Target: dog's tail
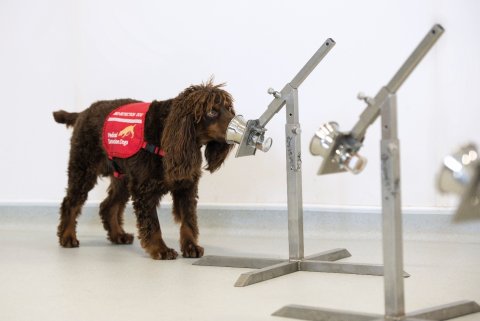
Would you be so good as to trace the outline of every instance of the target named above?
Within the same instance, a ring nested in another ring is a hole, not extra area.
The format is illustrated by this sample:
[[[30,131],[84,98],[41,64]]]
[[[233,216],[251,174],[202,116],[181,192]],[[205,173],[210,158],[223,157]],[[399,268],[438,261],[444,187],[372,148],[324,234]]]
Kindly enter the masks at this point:
[[[53,112],[53,116],[55,120],[57,123],[66,124],[67,127],[71,126],[73,127],[79,115],[79,113],[75,112],[71,113],[63,110],[61,110]]]

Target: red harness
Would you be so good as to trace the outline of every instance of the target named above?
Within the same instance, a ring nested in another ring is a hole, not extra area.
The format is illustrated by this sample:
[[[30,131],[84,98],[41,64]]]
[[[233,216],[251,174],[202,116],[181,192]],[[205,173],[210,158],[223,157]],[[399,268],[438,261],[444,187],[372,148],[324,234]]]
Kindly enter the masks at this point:
[[[120,177],[120,171],[118,166],[112,158],[128,158],[136,154],[142,148],[150,152],[163,157],[165,154],[163,150],[153,144],[148,143],[144,139],[144,130],[146,114],[151,104],[141,102],[139,103],[133,103],[121,106],[111,112],[106,119],[104,123],[102,135],[103,139],[103,144],[108,156],[111,161],[114,168],[114,177]]]

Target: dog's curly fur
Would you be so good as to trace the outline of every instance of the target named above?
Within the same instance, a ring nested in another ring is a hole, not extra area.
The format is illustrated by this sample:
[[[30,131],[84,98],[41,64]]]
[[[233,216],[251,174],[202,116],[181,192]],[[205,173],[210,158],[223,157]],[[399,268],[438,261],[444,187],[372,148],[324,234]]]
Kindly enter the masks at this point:
[[[76,236],[76,220],[87,197],[88,193],[96,183],[98,176],[107,176],[111,178],[107,198],[100,204],[100,215],[109,240],[116,244],[131,244],[134,236],[123,231],[123,212],[130,197],[132,198],[141,245],[153,259],[175,259],[178,253],[166,245],[163,240],[156,209],[163,195],[170,192],[173,199],[173,214],[176,222],[180,223],[180,249],[184,257],[202,257],[204,250],[198,243],[198,230],[196,210],[198,195],[198,183],[201,176],[202,155],[201,148],[205,146],[206,169],[211,172],[216,171],[222,164],[233,146],[225,143],[225,135],[228,124],[235,115],[232,96],[221,88],[224,84],[214,85],[211,80],[203,84],[190,86],[173,99],[152,102],[146,116],[144,135],[147,142],[157,145],[165,151],[165,157],[150,153],[142,149],[132,157],[124,159],[114,159],[125,175],[120,179],[113,177],[114,171],[108,158],[102,142],[102,128],[106,118],[112,110],[120,106],[138,101],[130,99],[124,99],[96,102],[87,109],[79,113],[69,113],[62,110],[52,113],[56,122],[74,127],[71,142],[70,157],[68,167],[68,187],[60,211],[60,221],[57,234],[62,247],[79,247],[79,242]]]

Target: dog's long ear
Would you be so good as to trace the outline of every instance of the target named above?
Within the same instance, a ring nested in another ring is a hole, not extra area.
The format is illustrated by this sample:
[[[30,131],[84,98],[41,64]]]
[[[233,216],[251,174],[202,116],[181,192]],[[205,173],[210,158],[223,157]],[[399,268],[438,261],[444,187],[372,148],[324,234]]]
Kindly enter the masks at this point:
[[[167,118],[163,132],[161,144],[165,152],[164,163],[165,176],[166,180],[171,182],[181,180],[192,180],[195,176],[200,174],[202,161],[201,152],[197,142],[194,115],[184,113],[176,109],[183,106],[174,106],[173,110]]]
[[[234,146],[235,145],[224,143],[217,142],[213,141],[207,144],[205,150],[205,157],[208,164],[205,168],[212,173],[218,169],[223,163]]]

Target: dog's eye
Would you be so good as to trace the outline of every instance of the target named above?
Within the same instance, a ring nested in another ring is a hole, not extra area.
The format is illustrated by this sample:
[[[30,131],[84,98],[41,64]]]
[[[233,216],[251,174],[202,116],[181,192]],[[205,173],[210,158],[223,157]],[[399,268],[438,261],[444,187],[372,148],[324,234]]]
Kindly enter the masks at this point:
[[[218,116],[218,112],[217,111],[212,109],[213,110],[211,110],[207,113],[207,117],[212,118],[216,118]]]

